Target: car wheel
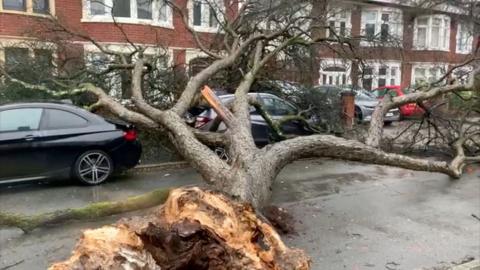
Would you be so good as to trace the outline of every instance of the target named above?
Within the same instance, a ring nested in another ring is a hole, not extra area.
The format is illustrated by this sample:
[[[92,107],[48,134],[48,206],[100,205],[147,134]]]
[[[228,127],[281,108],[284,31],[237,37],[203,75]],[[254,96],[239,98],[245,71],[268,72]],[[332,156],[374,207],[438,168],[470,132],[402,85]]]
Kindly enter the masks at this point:
[[[362,122],[363,118],[363,115],[361,109],[359,107],[355,107],[354,117],[357,124],[363,123]]]
[[[73,170],[74,176],[81,182],[88,185],[97,185],[102,183],[106,181],[113,172],[113,163],[110,157],[105,152],[98,150],[92,150],[86,152],[79,156],[75,163]]]
[[[386,126],[391,126],[392,125],[392,121],[385,121],[384,124]]]

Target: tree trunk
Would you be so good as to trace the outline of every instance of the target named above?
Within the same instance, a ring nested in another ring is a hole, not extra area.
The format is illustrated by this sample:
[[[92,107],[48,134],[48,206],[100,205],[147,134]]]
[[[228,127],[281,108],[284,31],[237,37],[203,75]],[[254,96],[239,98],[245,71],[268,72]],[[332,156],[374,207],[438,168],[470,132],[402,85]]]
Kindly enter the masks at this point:
[[[216,187],[224,192],[242,200],[251,203],[255,208],[260,209],[264,206],[267,205],[271,197],[273,187],[273,183],[277,173],[267,169],[263,164],[266,164],[259,160],[252,162],[246,166],[232,166],[231,175],[228,180],[223,182]]]

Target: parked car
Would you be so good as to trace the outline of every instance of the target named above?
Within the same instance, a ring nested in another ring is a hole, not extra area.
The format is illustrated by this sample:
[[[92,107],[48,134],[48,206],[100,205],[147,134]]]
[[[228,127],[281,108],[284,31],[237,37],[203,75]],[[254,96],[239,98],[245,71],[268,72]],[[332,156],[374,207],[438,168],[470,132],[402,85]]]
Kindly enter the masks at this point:
[[[289,115],[296,115],[299,111],[294,105],[272,94],[264,93],[249,93],[249,96],[256,98],[261,103],[263,107],[275,121]],[[190,110],[190,116],[186,118],[195,119],[191,122],[194,127],[205,131],[210,131],[221,132],[227,129],[223,123],[218,124],[214,121],[217,116],[216,112],[211,108],[205,107],[203,108],[194,108]],[[251,107],[250,112],[252,131],[252,135],[257,146],[262,147],[272,142],[271,134],[272,135],[270,128],[264,119],[254,107]],[[309,135],[314,133],[307,126],[300,121],[290,121],[282,125],[282,130],[285,134],[302,135]],[[228,103],[234,99],[234,95],[230,94],[216,95],[224,103]]]
[[[336,86],[320,86],[316,88],[318,91],[326,96],[326,98],[340,98],[341,93],[345,91],[353,91],[355,94],[355,117],[357,121],[361,123],[370,122],[374,111],[379,102],[376,97],[367,91],[361,88],[357,88],[345,87],[341,88]],[[396,108],[387,112],[384,118],[385,124],[389,124],[400,119],[400,115],[399,110]]]
[[[137,132],[132,125],[110,122],[99,116],[72,105],[59,103],[19,103],[0,106],[0,183],[9,183],[21,181],[72,177],[85,184],[96,185],[104,182],[115,172],[133,167],[139,163],[141,152],[141,145],[137,138]]]
[[[398,96],[402,96],[407,93],[408,93],[406,88],[402,89],[402,87],[398,85],[393,85],[391,86],[385,86],[376,88],[373,92],[378,99],[383,99],[387,94],[392,96],[393,97]],[[409,117],[419,116],[423,114],[424,110],[421,108],[415,103],[408,103],[410,104],[406,104],[399,107],[401,116],[402,118]]]

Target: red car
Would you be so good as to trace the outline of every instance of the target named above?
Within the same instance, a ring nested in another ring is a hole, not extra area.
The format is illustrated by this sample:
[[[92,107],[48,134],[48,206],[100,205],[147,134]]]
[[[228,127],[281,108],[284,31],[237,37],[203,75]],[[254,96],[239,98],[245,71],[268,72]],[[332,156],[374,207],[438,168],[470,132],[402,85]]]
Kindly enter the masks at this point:
[[[376,95],[378,99],[383,99],[383,97],[387,94],[388,94],[394,97],[397,96],[401,96],[405,94],[407,90],[408,89],[402,89],[402,87],[398,85],[390,85],[392,86],[387,86],[379,87],[373,90],[374,94]],[[401,117],[409,117],[422,115],[425,111],[421,108],[415,103],[408,103],[410,104],[406,104],[399,107],[400,111]]]

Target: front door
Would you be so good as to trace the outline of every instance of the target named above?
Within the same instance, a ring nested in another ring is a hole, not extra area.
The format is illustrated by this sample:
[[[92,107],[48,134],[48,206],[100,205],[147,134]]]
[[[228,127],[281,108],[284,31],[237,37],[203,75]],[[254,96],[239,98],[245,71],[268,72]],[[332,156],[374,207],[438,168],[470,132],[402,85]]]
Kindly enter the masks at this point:
[[[44,165],[44,155],[38,148],[38,141],[40,123],[42,118],[43,108],[19,108],[17,109],[11,109],[0,111],[0,180],[5,180],[32,177],[42,177]]]

